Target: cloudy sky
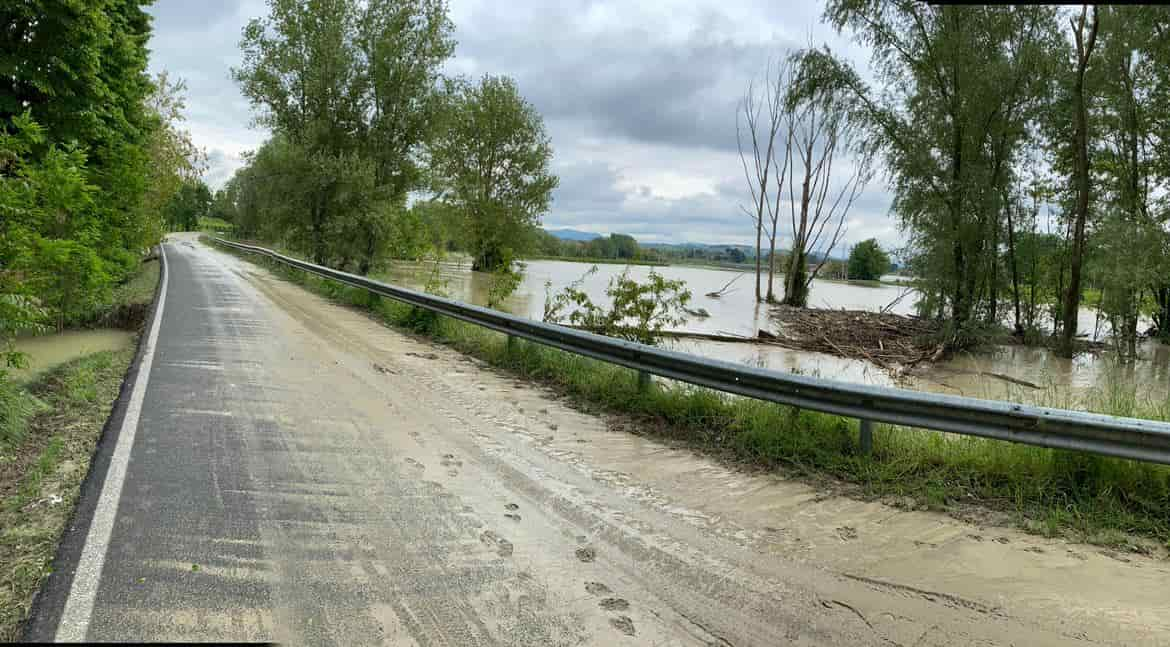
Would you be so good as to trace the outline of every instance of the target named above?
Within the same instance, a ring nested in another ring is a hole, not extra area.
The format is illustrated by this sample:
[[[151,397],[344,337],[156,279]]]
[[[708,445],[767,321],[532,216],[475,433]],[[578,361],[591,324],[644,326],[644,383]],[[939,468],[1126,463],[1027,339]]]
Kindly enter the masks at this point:
[[[736,147],[735,108],[750,78],[761,75],[768,61],[810,41],[828,44],[864,67],[866,53],[820,22],[821,4],[764,0],[693,0],[679,3],[570,0],[451,0],[450,11],[458,44],[448,72],[476,77],[486,73],[509,75],[542,114],[554,145],[554,170],[561,178],[545,227],[632,234],[640,240],[670,242],[748,243],[754,239],[753,227],[738,205],[751,203]],[[155,17],[151,67],[187,79],[189,129],[209,156],[208,184],[218,188],[241,163],[240,153],[256,148],[268,134],[251,126],[251,107],[230,78],[229,69],[239,63],[238,35],[248,19],[266,14],[264,0],[159,0],[150,10]],[[897,226],[887,213],[889,200],[883,177],[876,177],[849,216],[847,241],[853,243],[873,236],[889,246],[898,244]]]

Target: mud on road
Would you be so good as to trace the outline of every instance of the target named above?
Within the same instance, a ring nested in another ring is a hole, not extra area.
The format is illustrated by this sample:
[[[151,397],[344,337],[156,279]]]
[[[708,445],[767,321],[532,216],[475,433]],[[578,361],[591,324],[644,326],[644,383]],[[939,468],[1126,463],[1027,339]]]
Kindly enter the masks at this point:
[[[545,645],[994,645],[1157,644],[1170,635],[1165,594],[1170,572],[1165,562],[971,525],[948,517],[837,497],[774,476],[743,474],[690,452],[610,429],[605,419],[582,413],[541,388],[494,371],[459,353],[383,327],[362,314],[330,303],[253,265],[189,240],[168,247],[175,277],[186,270],[203,288],[180,305],[209,320],[201,329],[214,353],[168,359],[209,375],[206,396],[174,405],[173,419],[221,420],[210,465],[209,496],[224,501],[219,513],[249,516],[239,537],[226,540],[215,524],[180,524],[183,545],[202,560],[194,592],[175,585],[190,575],[193,558],[149,552],[106,568],[89,638],[271,639],[292,644]],[[149,587],[154,576],[164,585],[139,599],[117,587]],[[146,488],[154,506],[180,491]],[[127,584],[105,582],[121,572]]]

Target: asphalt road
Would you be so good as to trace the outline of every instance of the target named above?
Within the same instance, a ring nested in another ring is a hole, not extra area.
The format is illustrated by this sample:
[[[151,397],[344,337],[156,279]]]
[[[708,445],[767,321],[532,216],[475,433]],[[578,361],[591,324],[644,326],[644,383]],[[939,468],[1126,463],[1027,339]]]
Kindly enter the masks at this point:
[[[84,490],[79,510],[27,631],[30,639],[258,641],[322,645],[852,645],[1065,644],[1072,639],[1096,641],[1062,619],[1021,617],[1002,607],[941,592],[852,576],[760,549],[761,539],[671,501],[604,460],[606,439],[629,436],[553,397],[442,348],[408,337],[274,279],[253,266],[181,235],[165,245],[167,279],[156,331],[148,330],[135,388],[126,390]],[[672,466],[689,457],[656,463],[667,449],[635,437],[646,465]]]

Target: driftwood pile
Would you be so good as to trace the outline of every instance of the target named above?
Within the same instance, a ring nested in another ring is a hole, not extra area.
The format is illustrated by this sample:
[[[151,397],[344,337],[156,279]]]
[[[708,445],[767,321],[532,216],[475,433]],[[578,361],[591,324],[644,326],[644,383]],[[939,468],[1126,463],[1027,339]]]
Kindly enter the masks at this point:
[[[938,340],[939,326],[931,320],[888,313],[852,310],[810,309],[777,306],[772,309],[771,318],[779,325],[777,334],[760,331],[759,340],[793,349],[819,352],[846,358],[865,360],[890,371],[900,371],[925,361],[936,361],[944,356],[947,346]]]

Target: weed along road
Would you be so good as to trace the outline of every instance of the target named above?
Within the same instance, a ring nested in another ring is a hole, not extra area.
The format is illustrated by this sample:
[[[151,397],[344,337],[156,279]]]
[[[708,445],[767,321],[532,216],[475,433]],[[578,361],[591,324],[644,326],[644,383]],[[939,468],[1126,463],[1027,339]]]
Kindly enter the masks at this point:
[[[334,305],[249,263],[180,234],[165,244],[165,285],[132,384],[125,388],[49,582],[37,601],[26,637],[41,640],[235,640],[332,645],[995,645],[1153,644],[1167,631],[1165,562],[1139,555],[1119,559],[1087,547],[849,499],[773,476],[743,474],[709,459],[619,430],[535,385],[518,382],[452,350],[394,331],[353,310]]]

